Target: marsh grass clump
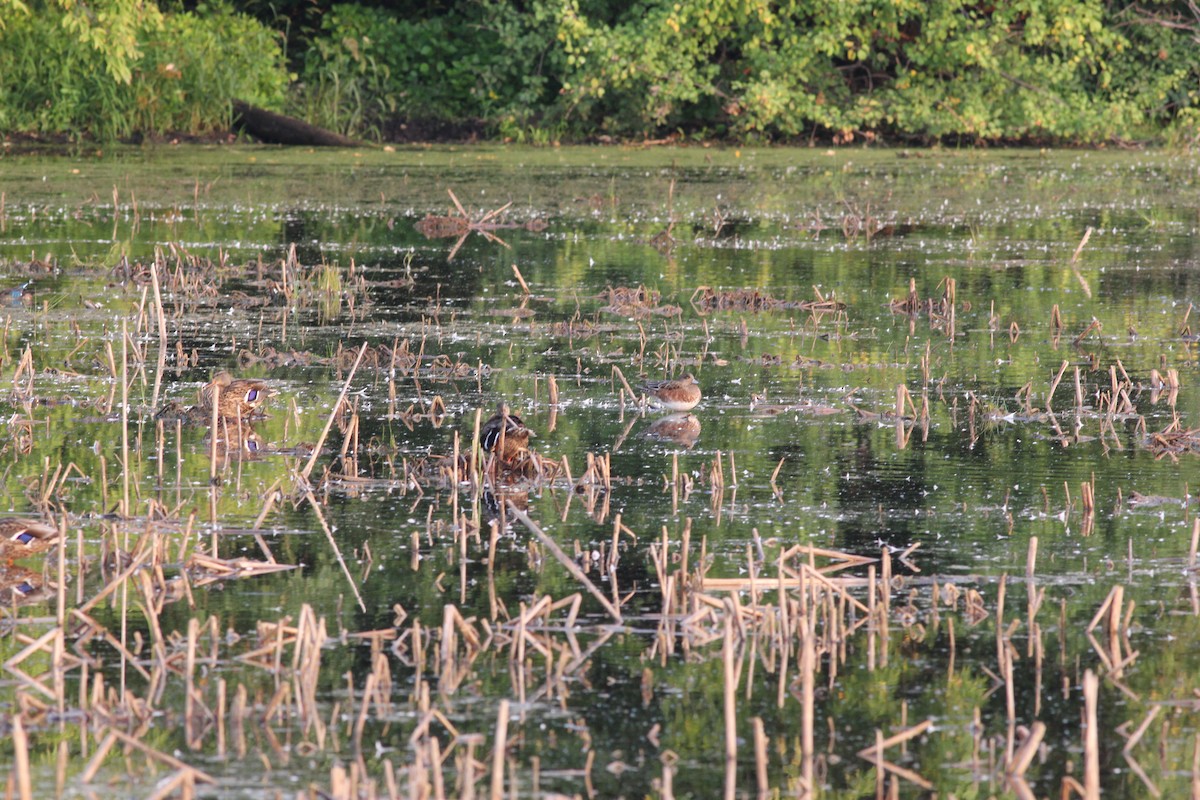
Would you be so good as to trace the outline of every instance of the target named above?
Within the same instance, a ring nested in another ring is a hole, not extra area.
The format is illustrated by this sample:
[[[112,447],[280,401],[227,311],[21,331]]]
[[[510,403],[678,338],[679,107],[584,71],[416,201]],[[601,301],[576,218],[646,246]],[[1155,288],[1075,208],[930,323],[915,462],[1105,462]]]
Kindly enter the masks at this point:
[[[668,317],[679,317],[682,313],[682,308],[678,305],[662,303],[661,293],[643,286],[631,287],[618,286],[608,288],[601,294],[599,299],[605,302],[598,311],[622,316],[638,318],[653,316]]]
[[[316,281],[317,285],[317,290],[320,296],[319,307],[321,319],[334,319],[339,315],[342,302],[343,284],[341,272],[336,265],[322,264],[318,269]]]
[[[846,304],[837,300],[835,296],[825,296],[817,289],[815,300],[781,300],[759,289],[743,289],[719,290],[706,286],[699,286],[692,294],[689,302],[698,313],[726,312],[730,311],[755,313],[793,309],[814,312],[835,312],[845,310]]]

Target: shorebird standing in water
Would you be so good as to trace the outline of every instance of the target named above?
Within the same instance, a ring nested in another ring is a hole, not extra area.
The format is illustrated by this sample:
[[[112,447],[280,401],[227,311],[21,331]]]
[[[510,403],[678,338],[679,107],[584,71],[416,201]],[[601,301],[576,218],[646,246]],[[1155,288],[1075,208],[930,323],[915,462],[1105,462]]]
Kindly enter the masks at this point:
[[[688,373],[683,378],[663,381],[649,381],[642,384],[642,389],[662,407],[674,412],[681,412],[690,410],[698,404],[702,395],[698,383],[692,374]]]

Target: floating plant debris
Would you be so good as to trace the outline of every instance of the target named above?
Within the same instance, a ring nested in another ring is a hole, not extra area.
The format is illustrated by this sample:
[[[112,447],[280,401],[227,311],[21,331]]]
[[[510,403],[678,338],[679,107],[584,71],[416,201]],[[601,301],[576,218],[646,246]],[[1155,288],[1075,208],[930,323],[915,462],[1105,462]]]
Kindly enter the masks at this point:
[[[816,300],[806,301],[790,301],[780,300],[755,289],[715,290],[706,286],[701,286],[694,291],[690,299],[691,305],[700,313],[728,311],[760,312],[773,310],[796,309],[808,311],[833,312],[845,309],[846,305],[833,298],[826,298],[818,291]]]
[[[676,305],[662,304],[660,293],[642,286],[636,287],[609,287],[599,296],[605,303],[599,310],[607,313],[636,318],[651,316],[676,317],[682,313],[682,308]]]
[[[549,226],[544,220],[535,219],[522,223],[509,223],[500,221],[511,206],[511,202],[485,213],[474,219],[469,216],[452,190],[447,190],[458,214],[450,216],[429,214],[414,224],[415,229],[428,239],[459,237],[447,257],[447,261],[452,261],[466,239],[473,232],[479,234],[489,241],[509,248],[508,244],[497,236],[494,231],[519,228],[535,232],[544,230]]]

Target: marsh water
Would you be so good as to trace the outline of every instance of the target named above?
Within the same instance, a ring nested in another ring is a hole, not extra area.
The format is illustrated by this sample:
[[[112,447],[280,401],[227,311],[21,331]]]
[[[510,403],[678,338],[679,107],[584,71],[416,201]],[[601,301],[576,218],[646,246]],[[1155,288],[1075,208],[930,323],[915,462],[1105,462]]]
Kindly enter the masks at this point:
[[[3,283],[4,511],[66,526],[66,546],[7,566],[43,591],[7,607],[0,642],[1,772],[30,774],[36,796],[148,796],[193,767],[201,796],[291,797],[317,786],[335,796],[368,796],[493,793],[515,796],[788,796],[1058,794],[1074,781],[1118,797],[1180,796],[1193,786],[1200,735],[1200,618],[1190,497],[1200,482],[1196,291],[1200,290],[1200,161],[1180,153],[669,148],[423,148],[330,152],[224,147],[0,157],[0,279]],[[780,562],[798,552],[803,563],[849,560],[825,579],[842,593],[827,599],[814,686],[805,687],[770,626],[818,595],[785,591]],[[234,435],[160,411],[189,405],[217,370],[270,383],[268,414]],[[526,421],[542,474],[505,474],[470,454],[475,428],[503,399]],[[691,372],[704,394],[689,416],[666,421],[638,386]],[[907,729],[917,734],[882,751],[890,767],[876,769],[872,746]],[[524,514],[588,579],[570,570],[519,516]],[[1100,680],[1094,710],[1083,696],[1088,673]],[[687,607],[666,603],[688,583]]]

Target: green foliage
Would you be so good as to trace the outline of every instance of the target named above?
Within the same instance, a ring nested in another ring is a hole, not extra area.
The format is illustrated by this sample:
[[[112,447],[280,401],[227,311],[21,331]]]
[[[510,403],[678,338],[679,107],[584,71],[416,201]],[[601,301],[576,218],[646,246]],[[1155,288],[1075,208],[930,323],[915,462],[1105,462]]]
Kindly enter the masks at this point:
[[[542,143],[598,135],[649,137],[671,132],[745,140],[815,138],[842,143],[886,137],[922,141],[1096,142],[1154,138],[1189,147],[1197,141],[1200,104],[1200,21],[1181,0],[1157,0],[1135,5],[1092,0],[936,0],[846,0],[640,0],[632,4],[603,0],[474,0],[452,3],[328,4],[320,0],[255,0],[236,6],[257,15],[258,23],[230,11],[229,6],[189,0],[161,0],[161,7],[141,0],[0,0],[0,123],[6,130],[91,131],[103,137],[174,129],[198,132],[226,125],[231,97],[279,108],[287,85],[282,46],[299,78],[288,98],[298,113],[316,124],[361,136],[389,137],[406,121],[418,137],[485,130],[510,140]]]
[[[14,14],[27,15],[31,13],[29,8],[25,3],[20,0],[0,0],[0,31],[4,30],[6,26],[6,18]]]
[[[246,16],[234,13],[224,6],[215,6],[204,14],[184,13],[165,16],[161,29],[151,32],[143,58],[137,64],[136,90],[134,96],[135,129],[154,131],[181,130],[196,132],[228,126],[231,100],[236,99],[267,107],[281,107],[287,82],[280,46],[272,32]]]
[[[282,51],[272,33],[255,21],[219,6],[196,13],[130,15],[121,23],[132,31],[136,45],[115,61],[110,45],[127,37],[110,32],[88,40],[93,46],[79,47],[80,30],[71,15],[56,17],[52,14],[11,14],[0,37],[0,118],[1,128],[46,133],[88,133],[104,140],[138,133],[201,132],[228,127],[234,97],[265,106],[280,107],[287,78],[282,66]],[[110,19],[97,11],[96,25]]]
[[[985,6],[962,0],[928,3],[911,0],[868,0],[833,4],[812,0],[772,3],[755,0],[647,0],[611,23],[599,24],[582,11],[577,0],[567,0],[559,35],[569,66],[563,84],[574,116],[622,133],[699,125],[740,135],[794,136],[808,132],[834,134],[835,141],[850,141],[856,132],[887,132],[928,138],[1098,140],[1138,136],[1195,102],[1200,60],[1189,29],[1162,24],[1148,12],[1126,19],[1098,0],[1022,0]]]
[[[139,0],[102,0],[92,3],[80,3],[75,0],[57,0],[57,4],[63,9],[62,27],[80,43],[88,45],[103,57],[107,73],[120,83],[129,84],[132,78],[132,67],[141,53],[139,38],[141,31],[155,26],[160,18],[157,7]]]
[[[75,0],[49,0],[45,2],[29,4],[18,0],[0,0],[0,34],[8,27],[5,19],[27,19],[32,15],[54,17],[73,41],[86,46],[101,58],[106,72],[115,80],[128,85],[132,79],[131,65],[140,54],[139,29],[156,25],[160,16],[157,6],[137,0],[95,0],[83,4]]]
[[[310,117],[327,126],[350,132],[379,131],[385,123],[396,116],[441,121],[495,121],[508,114],[525,118],[548,106],[553,99],[555,51],[547,47],[553,41],[556,21],[543,2],[534,2],[528,12],[500,0],[485,0],[453,7],[442,15],[412,18],[376,8],[354,5],[336,5],[324,18],[321,36],[313,41],[301,70],[301,97]]]

